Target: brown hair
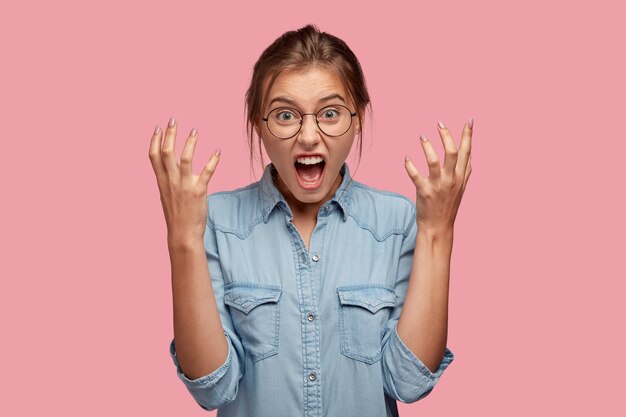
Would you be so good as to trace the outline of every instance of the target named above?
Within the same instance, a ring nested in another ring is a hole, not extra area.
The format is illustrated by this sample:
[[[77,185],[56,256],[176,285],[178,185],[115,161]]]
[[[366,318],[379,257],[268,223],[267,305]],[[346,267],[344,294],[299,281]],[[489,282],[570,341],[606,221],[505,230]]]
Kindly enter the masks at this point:
[[[369,105],[371,114],[371,104],[362,69],[356,56],[344,41],[328,33],[322,32],[312,23],[299,29],[286,32],[265,49],[255,64],[250,85],[245,96],[246,129],[250,154],[251,169],[253,165],[255,128],[261,129],[262,112],[266,104],[270,90],[275,80],[283,70],[293,70],[302,71],[317,67],[334,69],[343,82],[349,97],[356,107],[357,115],[361,127],[358,134],[359,161],[362,153],[363,119],[366,109]],[[258,137],[258,148],[262,166],[264,166],[260,137]]]

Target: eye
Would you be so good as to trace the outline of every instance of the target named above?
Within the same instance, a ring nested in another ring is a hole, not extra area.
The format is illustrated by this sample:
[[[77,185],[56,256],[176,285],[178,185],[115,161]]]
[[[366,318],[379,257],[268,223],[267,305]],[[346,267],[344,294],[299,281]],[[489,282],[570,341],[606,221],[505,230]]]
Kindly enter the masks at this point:
[[[284,112],[279,112],[277,115],[277,117],[281,120],[287,121],[292,119],[293,118],[293,114],[291,112],[283,111]]]
[[[324,109],[319,113],[320,115],[320,119],[329,120],[335,119],[339,117],[340,115],[340,110],[335,108],[334,108],[329,107]]]
[[[292,111],[288,109],[282,109],[274,111],[274,116],[278,122],[291,122],[299,118],[298,117],[293,111]]]

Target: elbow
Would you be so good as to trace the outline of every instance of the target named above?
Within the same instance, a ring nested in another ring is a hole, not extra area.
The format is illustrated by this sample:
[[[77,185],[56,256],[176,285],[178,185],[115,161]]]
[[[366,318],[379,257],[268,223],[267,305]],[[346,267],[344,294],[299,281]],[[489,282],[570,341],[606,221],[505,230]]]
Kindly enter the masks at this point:
[[[418,376],[417,380],[413,379],[412,380],[393,378],[388,374],[385,379],[384,384],[384,391],[391,397],[403,403],[410,404],[423,399],[431,393],[438,381],[428,379]]]
[[[239,352],[240,344],[234,345],[227,333],[229,348],[227,356],[224,363],[214,371],[209,374],[193,380],[188,378],[182,371],[176,357],[174,341],[170,344],[170,352],[173,360],[176,366],[178,375],[181,380],[197,404],[203,409],[207,411],[215,410],[224,406],[234,401],[237,395],[239,387],[239,383],[243,376],[244,372],[243,364],[240,359],[243,352]]]
[[[207,411],[215,410],[224,406],[234,401],[237,395],[242,374],[240,371],[238,360],[229,355],[225,364],[209,377],[203,377],[191,384],[189,383],[185,384],[188,390],[198,405],[203,409]]]
[[[434,373],[406,346],[394,328],[392,334],[383,347],[382,363],[384,388],[386,393],[400,402],[409,404],[424,398],[430,394],[440,379],[444,371],[454,359],[453,353],[446,348],[444,356],[437,369]]]
[[[434,385],[427,387],[422,387],[419,389],[412,389],[400,390],[396,391],[396,399],[401,402],[408,404],[416,402],[424,398],[430,394],[434,388]]]
[[[229,394],[215,395],[206,395],[206,392],[201,395],[197,395],[191,394],[196,402],[203,410],[210,411],[216,410],[234,401],[237,395],[238,389],[238,384],[235,384],[234,389]]]

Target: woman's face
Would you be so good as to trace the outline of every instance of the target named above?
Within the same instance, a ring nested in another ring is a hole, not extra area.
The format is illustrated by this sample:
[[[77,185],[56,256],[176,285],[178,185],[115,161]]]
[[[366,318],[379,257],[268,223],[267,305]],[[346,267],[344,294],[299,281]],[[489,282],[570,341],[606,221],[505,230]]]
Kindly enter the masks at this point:
[[[355,135],[360,129],[358,117],[354,115],[350,129],[340,136],[328,136],[321,132],[316,123],[314,115],[304,115],[302,123],[302,127],[296,136],[288,139],[279,139],[269,131],[266,123],[261,121],[260,135],[266,151],[278,173],[277,185],[290,205],[312,204],[316,207],[333,197],[341,182],[339,172],[351,149]],[[303,113],[316,113],[321,109],[331,105],[344,105],[353,113],[357,111],[353,103],[349,102],[348,96],[341,80],[334,71],[326,69],[311,69],[304,72],[289,70],[282,71],[274,82],[268,97],[268,104],[263,112],[263,117],[268,116],[269,112],[277,108],[295,109]],[[289,119],[293,117],[291,112],[278,114],[281,119]],[[326,116],[332,117],[334,113],[324,112]],[[308,160],[299,159],[308,155]],[[320,157],[322,162],[316,163]]]

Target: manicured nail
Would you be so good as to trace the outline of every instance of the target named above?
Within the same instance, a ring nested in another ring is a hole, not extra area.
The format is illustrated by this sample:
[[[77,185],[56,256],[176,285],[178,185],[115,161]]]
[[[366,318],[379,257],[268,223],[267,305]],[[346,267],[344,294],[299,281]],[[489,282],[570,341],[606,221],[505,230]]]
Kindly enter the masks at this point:
[[[193,128],[190,133],[191,136],[196,136],[197,134],[197,130],[194,128]]]
[[[427,141],[426,137],[421,133],[420,132],[420,137],[421,141],[425,142],[426,141]]]
[[[154,135],[155,133],[155,135],[160,133],[160,127],[157,125],[155,128]]]
[[[411,161],[410,160],[410,159],[408,155],[405,155],[405,162]]]
[[[438,124],[441,129],[444,129],[445,127],[445,126],[442,121],[441,122],[439,119]]]
[[[176,123],[175,119],[173,118],[175,117],[170,117],[168,125],[170,127],[174,127]]]
[[[468,125],[471,130],[473,127],[473,118],[470,117],[468,121]]]
[[[219,157],[221,155],[221,151],[222,150],[218,149],[215,151],[215,155]]]

